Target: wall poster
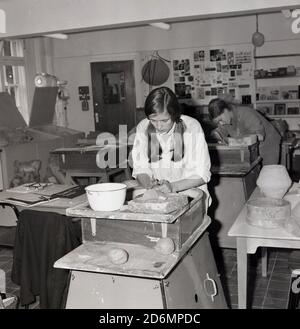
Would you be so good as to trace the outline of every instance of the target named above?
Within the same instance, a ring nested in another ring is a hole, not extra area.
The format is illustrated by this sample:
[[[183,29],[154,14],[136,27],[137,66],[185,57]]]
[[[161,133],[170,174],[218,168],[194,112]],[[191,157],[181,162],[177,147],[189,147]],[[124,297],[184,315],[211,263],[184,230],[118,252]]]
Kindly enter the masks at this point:
[[[253,63],[252,50],[251,46],[245,46],[245,49],[231,49],[223,47],[206,48],[191,50],[190,56],[182,55],[182,58],[174,53],[172,62],[173,74],[174,90],[179,100],[183,102],[192,99],[194,103],[201,105],[207,105],[211,99],[218,97],[219,94],[230,93],[237,99],[243,102],[253,102],[254,87],[253,82]]]

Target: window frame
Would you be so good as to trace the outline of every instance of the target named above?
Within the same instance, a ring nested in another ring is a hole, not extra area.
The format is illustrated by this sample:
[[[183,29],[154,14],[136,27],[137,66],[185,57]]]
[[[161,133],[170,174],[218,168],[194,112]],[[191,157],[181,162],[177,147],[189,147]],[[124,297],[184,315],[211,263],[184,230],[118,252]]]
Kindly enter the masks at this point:
[[[3,41],[3,39],[0,43],[0,92],[4,92],[7,88],[11,87],[14,88],[15,102],[17,107],[19,111],[25,119],[28,115],[28,101],[26,81],[26,73],[25,69],[26,67],[25,62],[24,49],[24,45],[23,40],[7,40]],[[6,66],[12,66],[13,73],[14,77],[14,83],[10,84],[6,82]],[[4,41],[10,41],[10,50],[13,56],[4,56],[2,51],[4,47]]]

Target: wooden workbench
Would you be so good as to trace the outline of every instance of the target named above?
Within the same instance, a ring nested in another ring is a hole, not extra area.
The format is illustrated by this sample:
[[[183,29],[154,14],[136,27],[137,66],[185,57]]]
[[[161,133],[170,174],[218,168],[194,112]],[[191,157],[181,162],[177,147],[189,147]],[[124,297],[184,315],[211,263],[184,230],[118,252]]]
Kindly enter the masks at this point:
[[[80,146],[69,148],[60,148],[51,151],[51,154],[59,157],[59,168],[66,173],[66,179],[68,183],[76,184],[76,178],[88,178],[88,184],[94,184],[98,182],[106,182],[113,181],[113,177],[121,174],[123,175],[122,180],[127,180],[131,179],[131,173],[127,163],[128,152],[130,147],[125,144],[118,144],[114,145],[97,146],[99,145]],[[98,162],[105,159],[108,165],[104,168],[100,167]],[[110,151],[115,153],[111,160],[113,162],[110,163],[109,155]]]
[[[128,244],[113,242],[86,242],[57,261],[53,266],[71,270],[69,288],[66,308],[103,308],[108,309],[125,308],[129,309],[178,308],[227,308],[221,284],[207,234],[205,232],[210,222],[210,218],[206,215],[203,222],[184,244],[180,251],[176,251],[169,255],[162,255],[152,248],[139,245],[132,243]],[[112,264],[109,259],[108,252],[113,248],[125,248],[129,255],[128,262],[120,265]]]
[[[19,205],[16,203],[9,201],[9,198],[21,198],[25,195],[22,193],[12,192],[6,191],[2,191],[4,192],[0,192],[0,202],[15,204],[19,210],[27,209],[31,209],[39,211],[45,211],[54,212],[66,215],[66,209],[83,203],[87,201],[87,198],[85,193],[76,197],[72,199],[68,198],[59,198],[47,201],[47,202],[35,205],[29,208],[25,206]],[[70,185],[61,185],[62,187],[66,186],[67,187]]]
[[[124,206],[120,210],[112,212],[93,211],[84,204],[68,209],[67,212],[70,216],[81,217],[83,237],[83,244],[57,261],[54,266],[60,268],[71,270],[70,281],[66,308],[214,308],[227,308],[221,284],[206,230],[210,223],[210,219],[204,212],[202,191],[198,189],[184,191],[190,196],[188,206],[168,214],[159,214],[137,213],[131,211]],[[174,251],[168,254],[163,254],[156,249],[157,242],[163,238],[173,239],[174,244]],[[114,264],[108,254],[114,249],[121,249],[126,250],[129,259],[121,264]]]

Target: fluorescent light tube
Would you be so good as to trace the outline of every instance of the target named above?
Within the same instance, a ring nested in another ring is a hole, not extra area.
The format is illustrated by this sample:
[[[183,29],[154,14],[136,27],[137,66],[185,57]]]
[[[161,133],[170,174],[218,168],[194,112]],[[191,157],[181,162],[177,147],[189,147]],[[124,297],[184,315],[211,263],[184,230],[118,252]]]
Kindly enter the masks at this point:
[[[171,25],[163,22],[159,22],[155,23],[151,23],[148,25],[152,25],[151,26],[166,30],[170,30],[171,29]]]
[[[68,39],[68,35],[64,34],[56,33],[58,34],[48,34],[43,36],[57,39],[61,39],[65,40]]]

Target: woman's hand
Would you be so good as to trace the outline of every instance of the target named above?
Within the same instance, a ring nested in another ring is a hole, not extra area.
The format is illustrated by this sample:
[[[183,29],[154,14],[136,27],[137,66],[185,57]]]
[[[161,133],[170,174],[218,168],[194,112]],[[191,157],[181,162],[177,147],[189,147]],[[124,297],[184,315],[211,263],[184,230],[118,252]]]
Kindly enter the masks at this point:
[[[157,183],[158,182],[147,174],[140,174],[138,175],[137,176],[137,180],[138,182],[143,188],[148,189],[153,188]]]
[[[228,143],[228,139],[223,132],[221,127],[219,128],[214,129],[211,133],[211,137],[219,143],[229,144]]]
[[[173,192],[173,188],[172,185],[169,181],[165,180],[162,180],[158,181],[156,185],[152,187],[154,189],[163,193],[171,193]]]

